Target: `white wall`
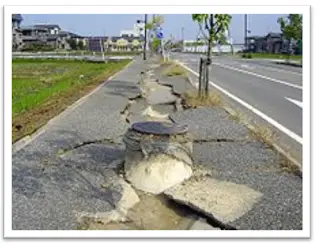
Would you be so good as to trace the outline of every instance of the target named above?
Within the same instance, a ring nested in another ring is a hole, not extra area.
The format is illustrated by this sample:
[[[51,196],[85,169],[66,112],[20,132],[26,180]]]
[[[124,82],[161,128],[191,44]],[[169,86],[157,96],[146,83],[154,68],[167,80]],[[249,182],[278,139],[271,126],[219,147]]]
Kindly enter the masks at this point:
[[[206,52],[207,50],[207,45],[202,45],[204,46],[196,46],[188,47],[184,47],[183,51],[186,52]],[[223,45],[221,46],[220,47],[220,52],[225,53],[231,53],[231,46],[229,45]],[[242,45],[234,45],[233,47],[234,53],[238,52],[239,51],[243,48]],[[213,46],[212,52],[217,53],[219,52],[218,48],[215,46],[214,48]]]

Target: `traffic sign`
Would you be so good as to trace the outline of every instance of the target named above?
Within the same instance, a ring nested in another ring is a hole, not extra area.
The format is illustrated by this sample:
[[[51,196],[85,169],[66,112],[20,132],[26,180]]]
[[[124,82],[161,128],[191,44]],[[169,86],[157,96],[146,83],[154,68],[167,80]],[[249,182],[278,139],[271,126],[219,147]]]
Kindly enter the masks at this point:
[[[157,32],[157,38],[162,39],[163,39],[163,33],[161,32]]]
[[[159,25],[156,30],[156,34],[157,38],[162,39],[163,39],[163,34],[162,29]]]

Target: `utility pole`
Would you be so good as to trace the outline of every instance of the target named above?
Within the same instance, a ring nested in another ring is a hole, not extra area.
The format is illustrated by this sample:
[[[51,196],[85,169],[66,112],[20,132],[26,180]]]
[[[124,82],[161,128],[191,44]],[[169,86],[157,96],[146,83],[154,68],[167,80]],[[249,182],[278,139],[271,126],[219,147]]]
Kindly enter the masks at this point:
[[[149,15],[145,14],[145,20],[144,24],[145,22],[144,29],[145,29],[144,32],[145,30],[144,35],[144,49],[143,60],[146,60],[146,56],[147,42],[147,26],[146,28],[147,24],[147,20],[148,16]]]
[[[184,40],[184,27],[182,27],[181,32],[181,36],[183,42]]]
[[[245,43],[245,49],[246,51],[248,47],[247,44],[247,36],[248,30],[247,23],[248,25],[247,18],[247,14],[245,14],[244,17],[244,24],[245,28],[244,33],[245,31],[244,35]]]
[[[184,27],[182,27],[181,29],[181,33],[182,47],[182,52],[184,49]]]

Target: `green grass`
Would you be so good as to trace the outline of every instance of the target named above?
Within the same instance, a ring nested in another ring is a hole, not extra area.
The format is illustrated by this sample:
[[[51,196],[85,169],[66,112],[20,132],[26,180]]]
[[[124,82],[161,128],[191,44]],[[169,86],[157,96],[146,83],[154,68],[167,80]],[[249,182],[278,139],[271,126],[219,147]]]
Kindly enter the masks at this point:
[[[125,60],[117,62],[101,63],[91,63],[86,61],[42,59],[13,59],[12,64],[12,111],[13,125],[19,129],[13,131],[14,140],[19,136],[32,132],[45,120],[41,120],[42,117],[47,120],[53,117],[75,101],[90,91],[105,80],[105,79],[123,68],[131,60]]]
[[[176,64],[168,64],[169,66],[165,71],[164,73],[165,75],[170,77],[177,76],[185,76],[187,75],[186,72],[180,65]]]
[[[288,58],[289,57],[285,54],[275,54],[259,53],[251,53],[252,57],[253,58],[257,58],[274,59],[284,59],[284,60]],[[289,59],[292,60],[302,60],[302,55],[290,55]],[[242,56],[242,53],[238,54],[241,56]]]
[[[67,55],[65,54],[74,55],[93,55],[93,53],[97,56],[102,56],[102,53],[100,52],[94,52],[85,50],[83,51],[71,51],[57,50],[59,51],[54,51],[44,52],[44,54],[51,55]],[[132,56],[142,54],[142,52],[140,51],[125,51],[121,52],[113,51],[115,52],[109,51],[111,52],[104,52],[105,56]],[[39,52],[30,52],[36,54]],[[40,53],[42,53],[41,51]]]

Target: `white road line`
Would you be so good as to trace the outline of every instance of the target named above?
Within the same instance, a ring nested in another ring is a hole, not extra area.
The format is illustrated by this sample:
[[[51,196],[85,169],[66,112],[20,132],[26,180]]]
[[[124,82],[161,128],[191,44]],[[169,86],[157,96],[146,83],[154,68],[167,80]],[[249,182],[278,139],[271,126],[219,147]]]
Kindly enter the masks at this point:
[[[272,67],[266,65],[266,66],[259,64],[254,64],[254,66],[258,67],[256,68],[261,68],[273,71],[281,72],[286,73],[293,74],[297,75],[302,76],[302,73],[292,71],[288,70],[281,69]],[[246,61],[249,62],[251,61]]]
[[[239,103],[257,115],[262,118],[282,132],[301,144],[303,143],[303,139],[292,131],[282,125],[281,124],[254,107],[236,96],[221,87],[210,81],[210,84],[217,89],[235,101]],[[178,62],[181,66],[195,75],[199,77],[199,74],[191,69],[180,62]]]
[[[293,84],[280,80],[279,80],[265,76],[259,74],[244,70],[229,66],[224,65],[217,63],[212,62],[213,65],[216,65],[221,67],[224,68],[240,72],[246,74],[254,76],[268,80],[272,82],[274,82],[289,86],[294,88],[301,89],[302,91],[302,86],[300,86]]]
[[[303,108],[303,106],[302,102],[297,100],[285,97],[287,100],[293,103],[301,108]]]

